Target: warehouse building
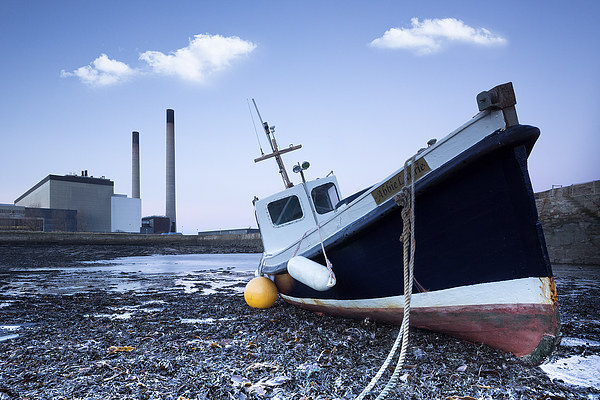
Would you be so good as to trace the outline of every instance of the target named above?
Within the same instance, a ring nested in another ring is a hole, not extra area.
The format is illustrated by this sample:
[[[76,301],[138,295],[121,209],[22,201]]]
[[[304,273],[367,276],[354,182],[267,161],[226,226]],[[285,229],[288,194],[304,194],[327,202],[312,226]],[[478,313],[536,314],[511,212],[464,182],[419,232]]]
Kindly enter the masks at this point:
[[[46,209],[76,210],[77,231],[92,232],[139,232],[141,225],[141,200],[114,194],[114,182],[103,177],[99,178],[88,176],[86,171],[82,171],[81,176],[75,174],[62,176],[56,175],[49,175],[17,199],[13,204],[27,208]]]
[[[8,230],[13,231],[39,231],[54,232],[58,231],[67,232],[72,232],[77,231],[77,210],[67,210],[44,208],[33,208],[20,206],[16,206],[11,204],[0,204],[0,230],[4,231]]]

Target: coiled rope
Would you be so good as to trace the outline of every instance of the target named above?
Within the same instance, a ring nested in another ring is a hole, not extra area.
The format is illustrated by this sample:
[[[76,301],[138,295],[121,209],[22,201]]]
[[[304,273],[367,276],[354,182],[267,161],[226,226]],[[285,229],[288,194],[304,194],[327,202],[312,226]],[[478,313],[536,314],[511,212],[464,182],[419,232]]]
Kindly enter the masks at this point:
[[[397,384],[398,378],[404,363],[408,346],[410,309],[413,279],[415,244],[414,232],[415,224],[414,212],[415,198],[414,186],[415,182],[414,178],[415,174],[415,155],[405,162],[404,169],[404,179],[405,185],[399,194],[394,197],[395,202],[402,207],[401,213],[403,225],[403,231],[400,239],[403,243],[404,296],[404,309],[402,322],[400,330],[389,354],[377,373],[355,400],[361,400],[370,393],[388,367],[397,351],[398,347],[401,341],[401,351],[394,371],[386,385],[377,397],[376,400],[384,399]],[[410,163],[410,177],[408,174],[408,166]]]

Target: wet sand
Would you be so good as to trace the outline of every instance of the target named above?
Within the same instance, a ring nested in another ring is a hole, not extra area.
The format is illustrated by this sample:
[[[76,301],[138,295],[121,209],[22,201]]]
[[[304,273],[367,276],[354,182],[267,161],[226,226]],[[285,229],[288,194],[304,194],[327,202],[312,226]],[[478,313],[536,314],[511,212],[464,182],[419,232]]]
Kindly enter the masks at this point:
[[[385,358],[398,332],[398,327],[366,321],[355,321],[319,315],[292,307],[279,300],[268,310],[250,309],[243,300],[243,289],[253,272],[229,268],[203,269],[187,274],[107,271],[101,267],[83,269],[80,262],[157,253],[193,253],[198,249],[180,248],[143,248],[122,246],[24,247],[0,246],[0,400],[15,399],[352,399],[365,387]],[[410,329],[410,349],[400,383],[388,398],[401,399],[599,399],[599,388],[572,385],[559,380],[551,380],[541,368],[525,366],[509,354],[484,346],[421,330]],[[554,266],[565,339],[552,358],[561,359],[576,356],[587,358],[600,356],[600,268],[576,266]]]

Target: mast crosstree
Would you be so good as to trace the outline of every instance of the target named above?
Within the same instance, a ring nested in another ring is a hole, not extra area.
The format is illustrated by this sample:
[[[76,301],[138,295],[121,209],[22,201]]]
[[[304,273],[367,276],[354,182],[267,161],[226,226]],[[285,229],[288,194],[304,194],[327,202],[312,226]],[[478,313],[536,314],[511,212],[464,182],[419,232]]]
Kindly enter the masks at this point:
[[[288,176],[281,155],[301,148],[303,145],[293,145],[284,149],[279,150],[274,134],[274,127],[270,127],[267,122],[263,120],[254,99],[252,99],[255,108],[263,127],[272,150],[272,153],[267,154],[253,160],[256,162],[262,161],[274,157],[276,161],[286,189],[292,187],[293,185]]]

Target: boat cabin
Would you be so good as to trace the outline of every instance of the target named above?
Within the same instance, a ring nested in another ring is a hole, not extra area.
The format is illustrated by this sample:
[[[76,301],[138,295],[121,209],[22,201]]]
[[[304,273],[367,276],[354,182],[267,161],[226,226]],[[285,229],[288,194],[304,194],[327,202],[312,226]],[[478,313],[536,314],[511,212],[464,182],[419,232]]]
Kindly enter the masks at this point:
[[[331,218],[341,197],[335,176],[330,176],[298,184],[276,194],[255,202],[255,210],[257,222],[260,229],[265,253],[274,254],[296,244],[305,234],[317,228],[317,223],[321,224]]]

